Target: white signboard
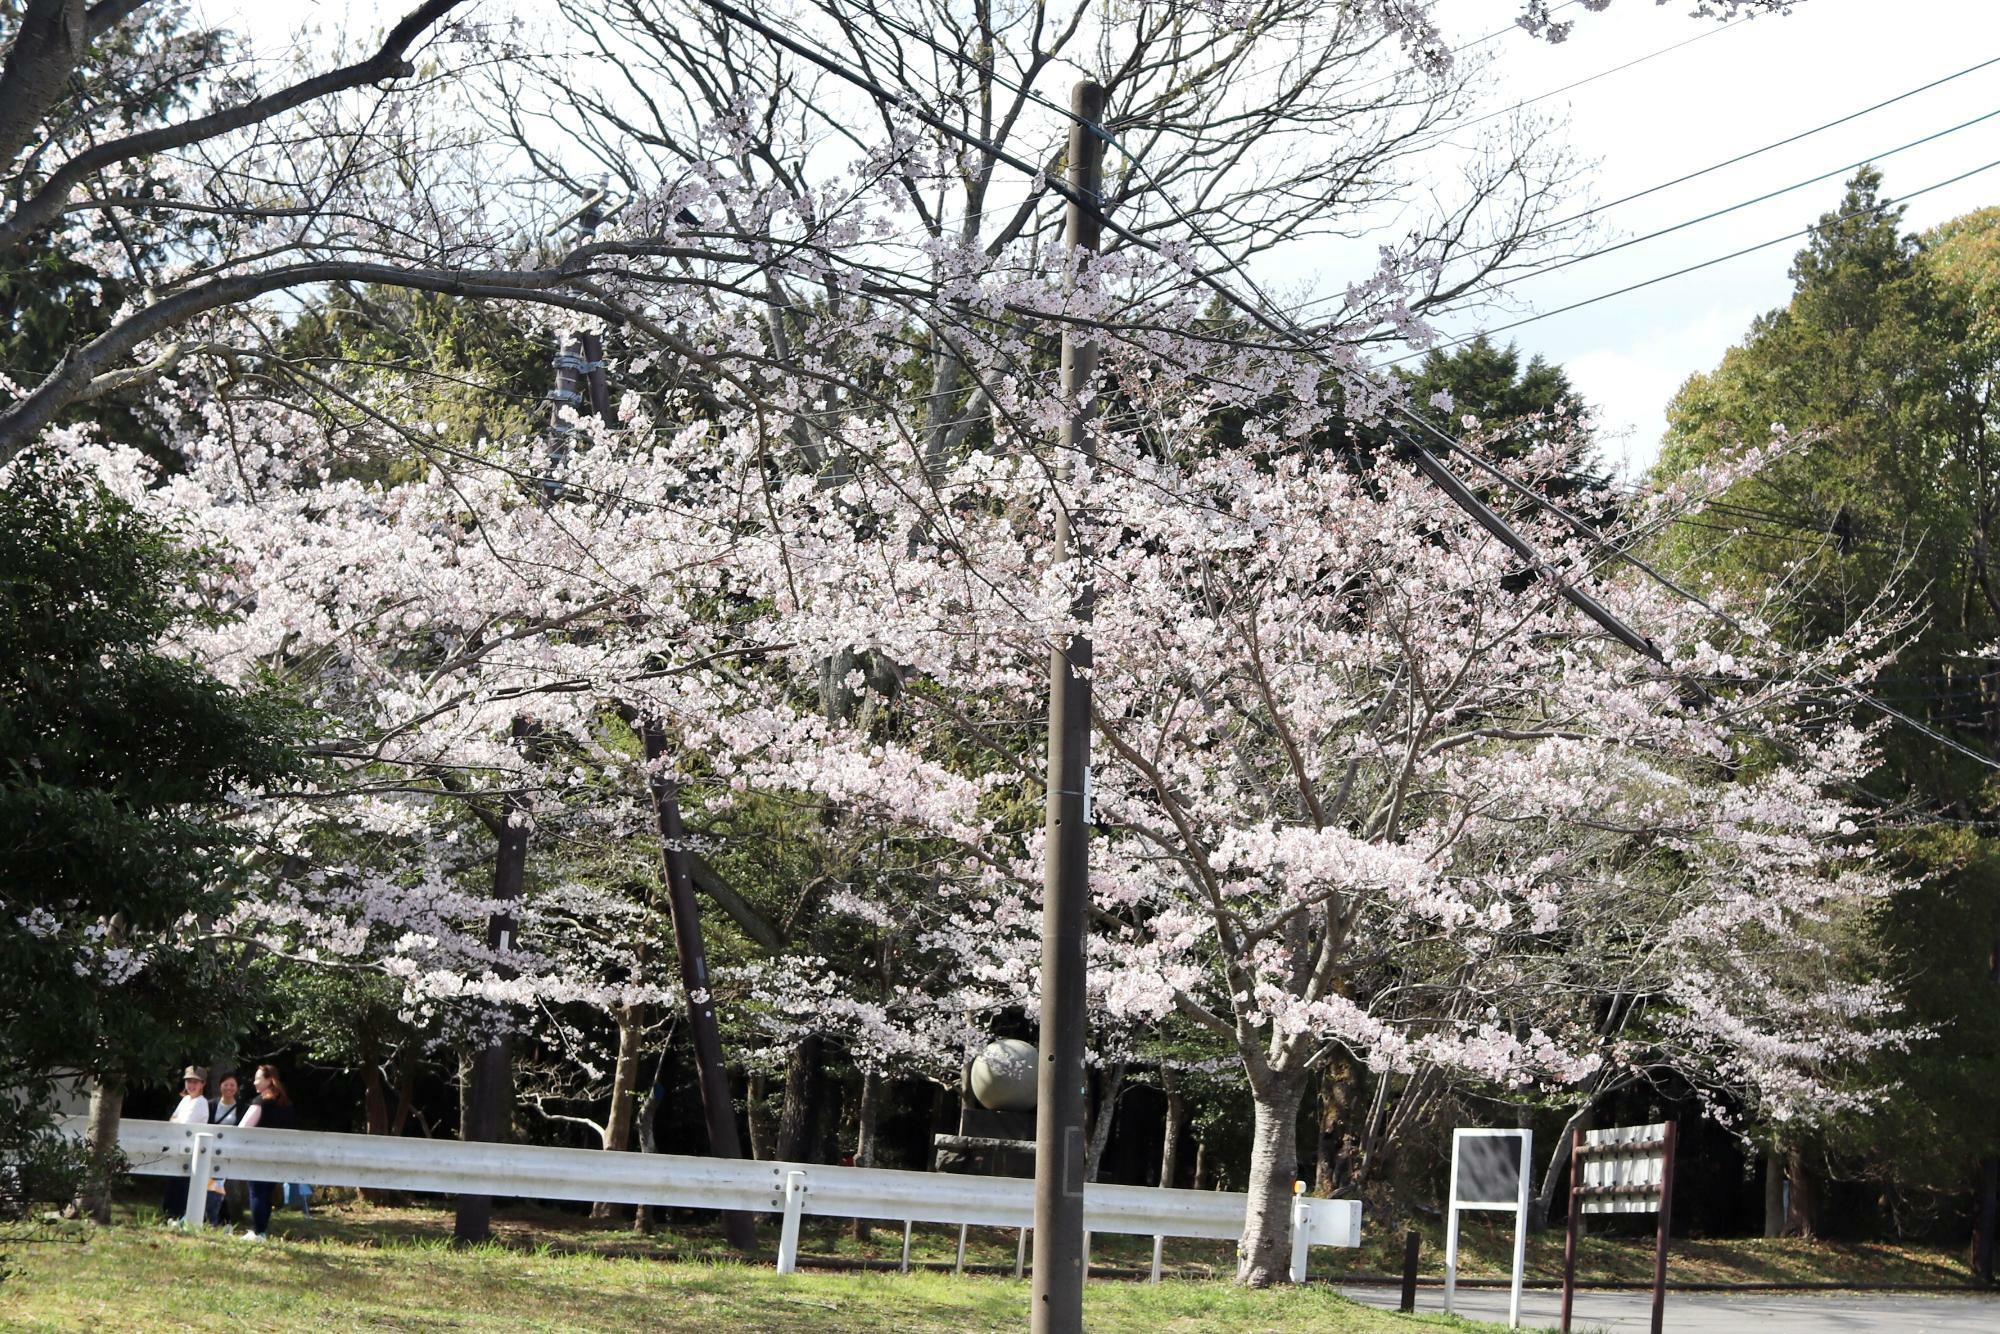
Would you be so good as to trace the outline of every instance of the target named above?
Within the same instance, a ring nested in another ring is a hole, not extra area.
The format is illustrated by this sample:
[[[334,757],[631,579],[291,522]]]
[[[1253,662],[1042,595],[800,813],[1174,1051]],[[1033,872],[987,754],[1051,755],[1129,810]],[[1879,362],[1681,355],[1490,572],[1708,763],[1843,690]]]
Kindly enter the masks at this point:
[[[1444,1310],[1451,1314],[1455,1296],[1460,1211],[1464,1210],[1513,1211],[1516,1228],[1513,1252],[1509,1326],[1518,1328],[1525,1259],[1525,1240],[1531,1176],[1532,1131],[1527,1129],[1458,1129],[1454,1132],[1446,1239]]]
[[[1582,1172],[1580,1207],[1583,1213],[1642,1213],[1658,1211],[1666,1168],[1666,1124],[1616,1127],[1586,1132],[1579,1155]]]

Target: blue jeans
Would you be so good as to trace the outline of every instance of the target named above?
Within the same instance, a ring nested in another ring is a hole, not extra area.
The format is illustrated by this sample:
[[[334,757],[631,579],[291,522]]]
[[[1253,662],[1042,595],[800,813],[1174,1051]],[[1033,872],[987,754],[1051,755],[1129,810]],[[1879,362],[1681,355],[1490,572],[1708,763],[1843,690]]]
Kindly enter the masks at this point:
[[[280,1187],[277,1182],[248,1182],[248,1195],[251,1214],[250,1230],[259,1235],[267,1234],[275,1196]]]

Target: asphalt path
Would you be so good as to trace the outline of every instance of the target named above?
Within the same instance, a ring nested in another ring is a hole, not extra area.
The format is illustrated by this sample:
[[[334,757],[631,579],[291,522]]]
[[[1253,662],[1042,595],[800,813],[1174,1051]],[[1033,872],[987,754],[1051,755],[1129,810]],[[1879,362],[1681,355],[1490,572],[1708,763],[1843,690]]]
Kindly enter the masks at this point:
[[[1849,1293],[1667,1293],[1663,1329],[1674,1334],[1904,1334],[2000,1334],[2000,1298],[1975,1296]],[[1617,1334],[1650,1330],[1650,1293],[1584,1291],[1576,1295],[1572,1329],[1577,1334],[1603,1330]],[[1509,1302],[1506,1289],[1460,1289],[1455,1298],[1455,1312],[1469,1317],[1505,1322]],[[1557,1328],[1559,1323],[1560,1293],[1552,1290],[1527,1290],[1522,1295],[1521,1324],[1524,1329]],[[1346,1287],[1342,1292],[1360,1303],[1393,1309],[1401,1299],[1397,1287]],[[1442,1289],[1419,1288],[1416,1307],[1421,1313],[1442,1311]]]

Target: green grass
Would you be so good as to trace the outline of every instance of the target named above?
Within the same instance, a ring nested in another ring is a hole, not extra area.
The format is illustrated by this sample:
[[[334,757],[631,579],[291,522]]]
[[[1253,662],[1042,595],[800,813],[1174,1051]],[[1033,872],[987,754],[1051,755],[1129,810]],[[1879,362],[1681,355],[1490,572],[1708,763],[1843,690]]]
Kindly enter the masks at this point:
[[[1964,1253],[1901,1243],[1838,1243],[1782,1239],[1675,1239],[1670,1254],[1669,1279],[1685,1282],[1958,1285],[1970,1281]],[[516,1203],[496,1209],[494,1238],[507,1247],[612,1256],[723,1260],[733,1258],[716,1228],[664,1225],[651,1236],[635,1236],[628,1221],[592,1223],[577,1213]],[[348,1201],[315,1210],[315,1233],[359,1244],[436,1241],[451,1236],[450,1210],[424,1206],[385,1208]],[[1402,1263],[1402,1228],[1369,1220],[1359,1251],[1317,1248],[1311,1254],[1311,1278],[1399,1275]],[[856,1240],[845,1220],[804,1220],[801,1255],[892,1265],[900,1258],[901,1226],[876,1225],[869,1240]],[[1654,1257],[1652,1237],[1584,1237],[1580,1250],[1580,1279],[1650,1284]],[[1507,1223],[1475,1215],[1465,1220],[1461,1237],[1461,1275],[1470,1278],[1502,1278],[1508,1273],[1513,1233]],[[1226,1278],[1234,1272],[1234,1243],[1169,1238],[1164,1253],[1166,1272],[1186,1278]],[[1130,1271],[1150,1268],[1151,1239],[1101,1233],[1092,1239],[1092,1265]],[[968,1234],[967,1265],[1011,1272],[1017,1247],[1014,1231],[973,1227]],[[916,1265],[952,1263],[957,1241],[956,1227],[920,1225],[913,1234],[912,1257]],[[1559,1230],[1530,1238],[1526,1270],[1531,1279],[1560,1279],[1564,1236]],[[1442,1227],[1424,1224],[1419,1271],[1427,1277],[1442,1278]],[[777,1219],[766,1215],[759,1224],[760,1249],[754,1258],[767,1261],[775,1255]]]
[[[1971,1281],[1964,1252],[1908,1243],[1831,1242],[1797,1239],[1709,1239],[1676,1237],[1669,1248],[1669,1282],[1733,1284],[1964,1285]],[[1581,1280],[1651,1285],[1655,1252],[1652,1234],[1639,1237],[1586,1236],[1579,1241],[1578,1276]],[[1403,1229],[1379,1225],[1364,1228],[1364,1245],[1357,1251],[1315,1251],[1314,1276],[1400,1274]],[[1462,1220],[1460,1272],[1464,1277],[1503,1278],[1511,1271],[1512,1221],[1474,1216]],[[1529,1279],[1561,1280],[1565,1234],[1558,1229],[1530,1237],[1525,1268]],[[1443,1261],[1443,1228],[1437,1224],[1423,1224],[1419,1272],[1441,1278]]]
[[[439,1241],[349,1237],[288,1216],[274,1225],[272,1241],[258,1244],[216,1234],[184,1235],[155,1223],[48,1229],[37,1242],[13,1245],[0,1289],[0,1327],[29,1330],[105,1329],[155,1331],[242,1327],[287,1330],[664,1330],[865,1332],[1017,1330],[1025,1324],[1029,1289],[1016,1279],[928,1273],[804,1273],[780,1277],[764,1266],[702,1260],[639,1260],[591,1253],[489,1246],[456,1251]],[[1322,1288],[1249,1292],[1222,1282],[1178,1280],[1158,1285],[1100,1281],[1088,1287],[1085,1322],[1092,1331],[1314,1331],[1347,1334],[1498,1327],[1437,1317],[1407,1317],[1357,1306]]]

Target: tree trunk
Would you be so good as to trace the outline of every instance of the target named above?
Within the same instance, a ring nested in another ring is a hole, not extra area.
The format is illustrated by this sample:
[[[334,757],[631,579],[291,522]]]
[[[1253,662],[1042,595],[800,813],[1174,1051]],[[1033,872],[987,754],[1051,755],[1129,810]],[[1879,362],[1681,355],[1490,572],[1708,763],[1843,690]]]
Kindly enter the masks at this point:
[[[380,1067],[378,1054],[370,1047],[363,1050],[361,1068],[364,1084],[364,1130],[369,1135],[386,1136],[394,1134],[386,1081]],[[404,1199],[403,1193],[376,1187],[356,1188],[356,1198],[360,1203],[386,1206],[400,1204]]]
[[[1568,1182],[1572,1135],[1580,1136],[1594,1126],[1596,1101],[1592,1097],[1573,1112],[1557,1136],[1539,1189],[1531,1202],[1529,1224],[1530,1232],[1545,1231],[1553,1220],[1553,1206],[1558,1194]]]
[[[1786,1152],[1786,1180],[1789,1188],[1785,1228],[1786,1235],[1810,1239],[1816,1237],[1817,1208],[1816,1189],[1811,1177],[1805,1150],[1799,1146],[1789,1146]]]
[[[1981,1161],[1980,1186],[1972,1251],[1973,1281],[1979,1286],[1992,1287],[1995,1280],[1996,1231],[2000,1231],[2000,1158],[1990,1156]]]
[[[854,1165],[859,1168],[871,1168],[875,1165],[876,1143],[876,1131],[883,1078],[871,1068],[863,1071],[861,1088],[856,1110],[856,1150],[854,1156]],[[858,1218],[853,1221],[852,1235],[856,1240],[865,1241],[872,1237],[872,1229],[869,1220]]]
[[[507,1015],[497,1007],[485,1017],[490,1028],[484,1045],[473,1057],[470,1087],[462,1095],[461,1141],[495,1142],[504,1138],[510,1125],[513,1089],[512,1052]],[[497,840],[491,896],[496,903],[486,922],[486,947],[502,957],[514,948],[517,925],[510,906],[523,896],[530,830],[518,795],[503,799],[495,829]],[[457,1244],[480,1243],[490,1239],[491,1197],[461,1194],[456,1201],[453,1238]],[[510,733],[515,751],[521,751],[532,727],[524,716],[513,719]],[[511,979],[514,971],[503,963],[494,969],[501,979]]]
[[[1237,1282],[1257,1289],[1289,1281],[1291,1228],[1290,1211],[1297,1166],[1297,1120],[1303,1097],[1304,1079],[1294,1075],[1268,1075],[1253,1088],[1254,1108],[1253,1136],[1247,1183],[1248,1197],[1244,1233],[1238,1248]]]
[[[1785,1193],[1785,1167],[1784,1158],[1780,1151],[1774,1147],[1766,1150],[1763,1156],[1764,1237],[1774,1239],[1784,1236],[1786,1222]]]
[[[792,1048],[788,1058],[783,1102],[776,1147],[777,1160],[789,1162],[814,1162],[813,1127],[821,1096],[821,1038],[814,1033],[804,1038]]]
[[[620,1006],[615,1012],[618,1040],[610,1102],[605,1125],[604,1149],[609,1152],[622,1152],[630,1148],[635,1110],[635,1099],[643,1016],[636,1005]],[[605,1220],[614,1216],[620,1206],[608,1201],[598,1201],[593,1204],[591,1214],[592,1220]]]
[[[1208,1147],[1205,1140],[1197,1139],[1194,1163],[1192,1187],[1198,1190],[1209,1188],[1208,1157]]]
[[[406,1050],[399,1059],[396,1107],[390,1122],[389,1135],[400,1136],[405,1133],[414,1109],[414,1097],[417,1072],[417,1058],[414,1052]]]
[[[773,1131],[769,1121],[767,1076],[761,1071],[750,1075],[747,1085],[748,1090],[746,1112],[752,1156],[754,1160],[769,1161],[773,1158]]]
[[[71,1214],[99,1224],[110,1224],[119,1128],[125,1089],[123,1080],[100,1076],[93,1081],[88,1113],[88,1150],[85,1173],[70,1210]]]
[[[1116,1063],[1107,1071],[1100,1071],[1100,1094],[1087,1146],[1086,1167],[1086,1182],[1097,1182],[1101,1160],[1115,1117],[1118,1099],[1122,1095],[1127,1063],[1121,1061]]]
[[[1163,1188],[1174,1188],[1178,1173],[1179,1145],[1186,1129],[1186,1104],[1172,1069],[1162,1065],[1162,1087],[1166,1097],[1162,1155],[1158,1185]]]
[[[657,1124],[659,1110],[665,1100],[668,1065],[672,1050],[671,1032],[667,1041],[663,1042],[650,1087],[637,1118],[635,1129],[640,1152],[658,1153]],[[635,1208],[634,1230],[642,1234],[651,1234],[654,1226],[654,1206],[642,1203]]]
[[[1360,1093],[1359,1072],[1351,1058],[1340,1055],[1323,1068],[1318,1079],[1319,1101],[1315,1193],[1327,1197],[1334,1196],[1347,1186],[1348,1173],[1340,1165],[1358,1155],[1359,1147],[1356,1122]]]

